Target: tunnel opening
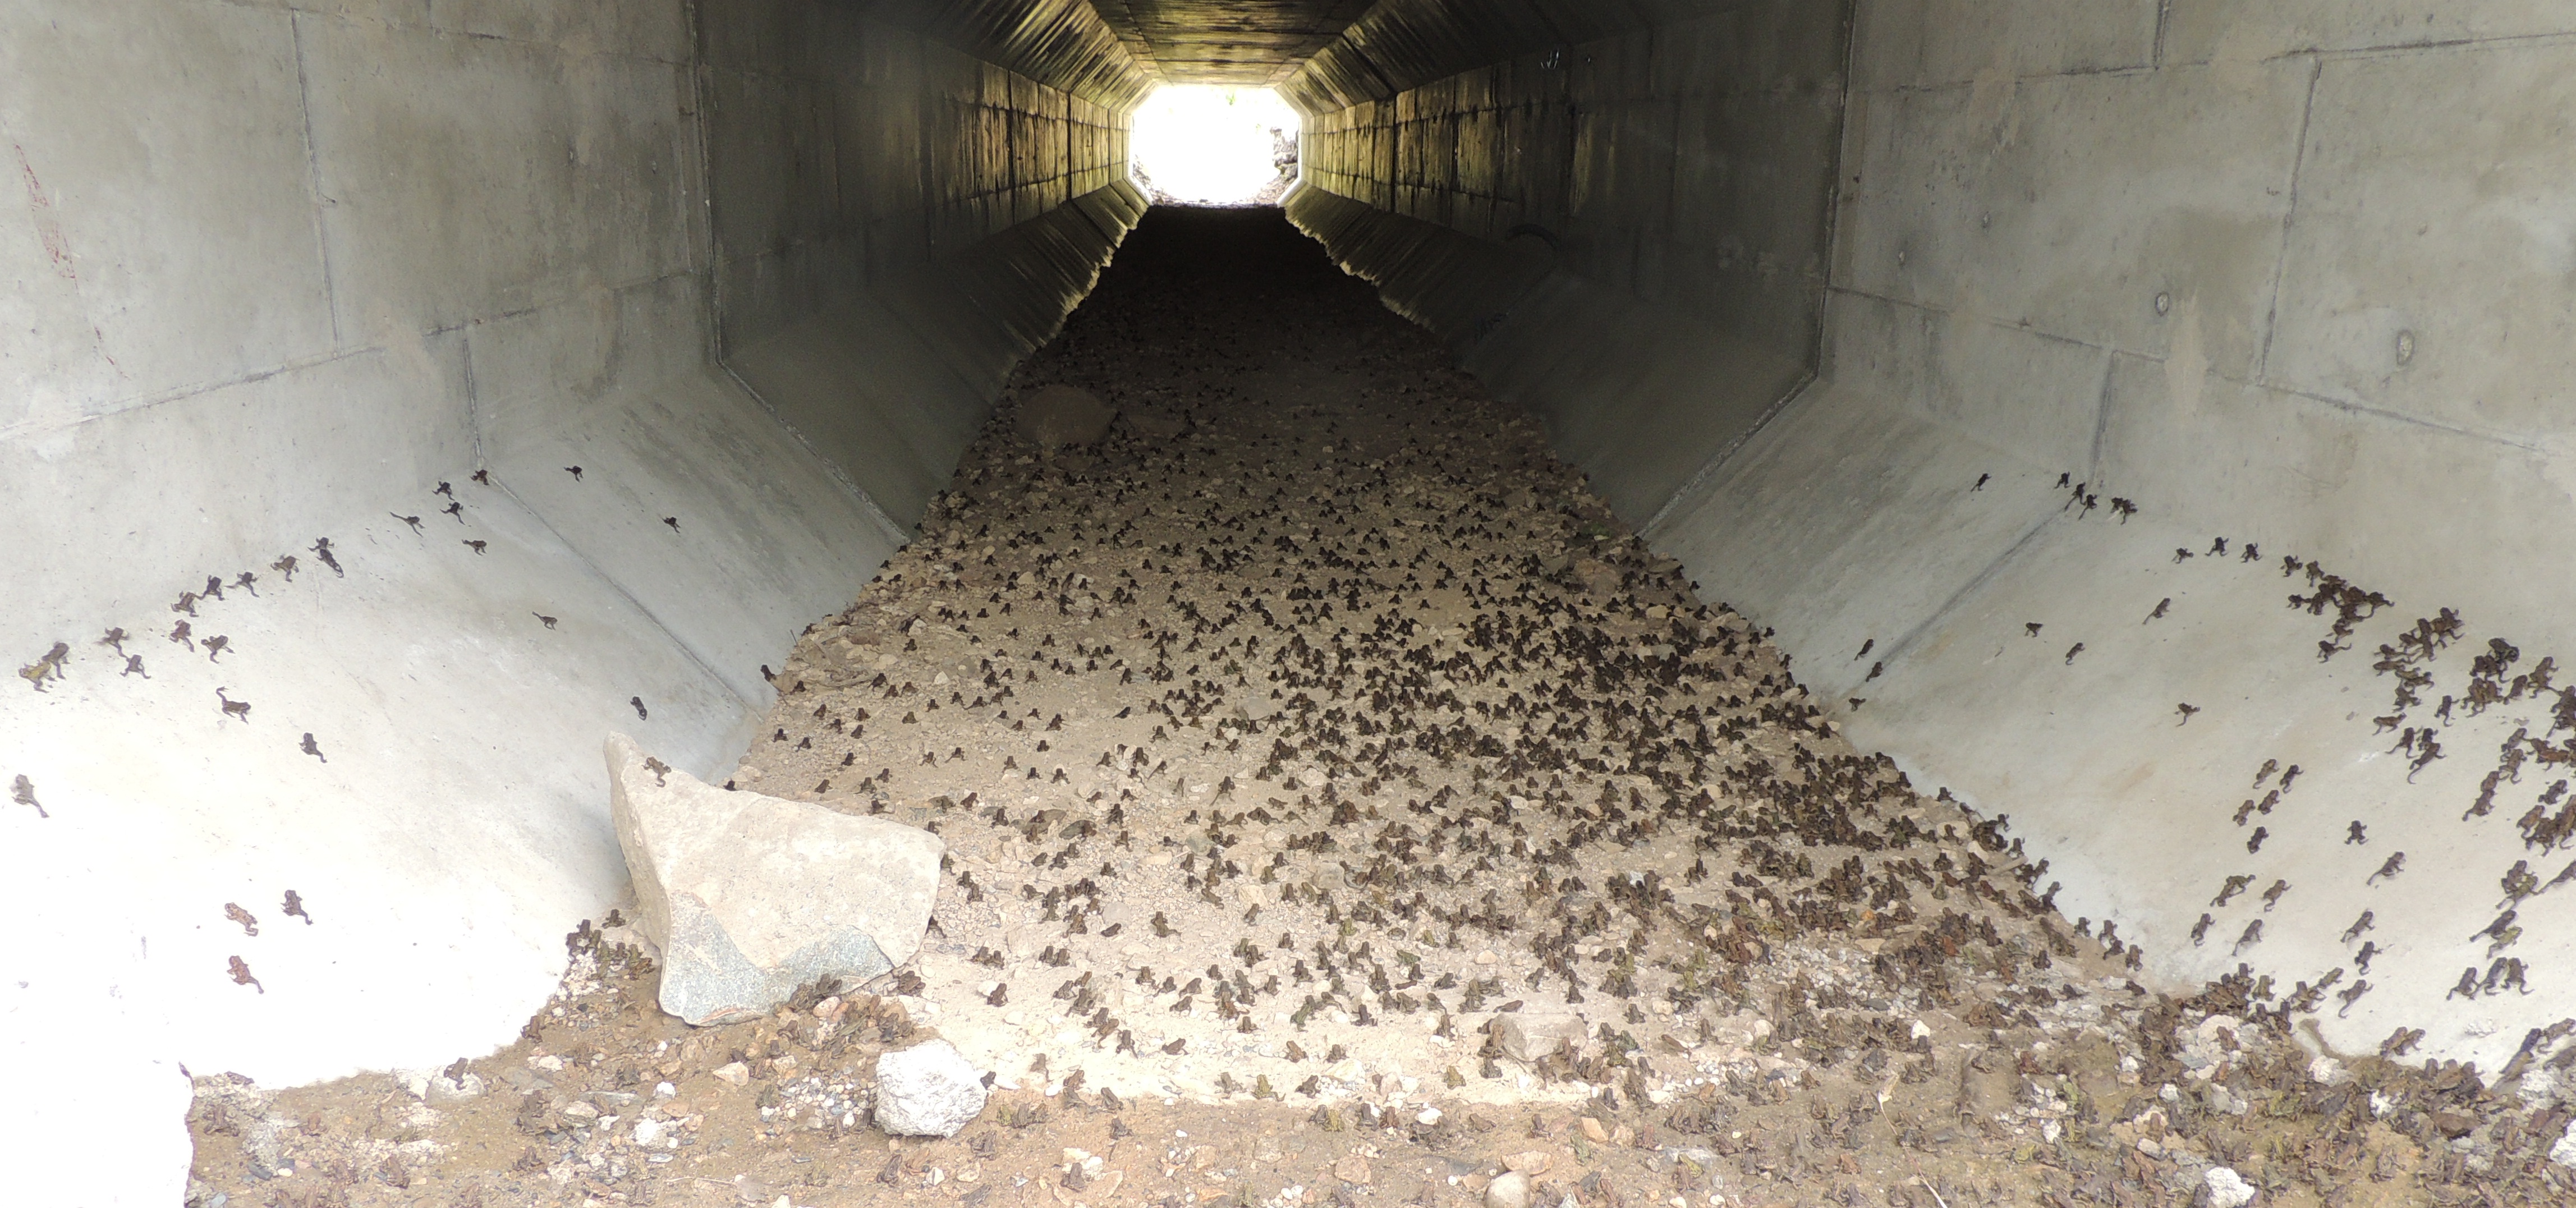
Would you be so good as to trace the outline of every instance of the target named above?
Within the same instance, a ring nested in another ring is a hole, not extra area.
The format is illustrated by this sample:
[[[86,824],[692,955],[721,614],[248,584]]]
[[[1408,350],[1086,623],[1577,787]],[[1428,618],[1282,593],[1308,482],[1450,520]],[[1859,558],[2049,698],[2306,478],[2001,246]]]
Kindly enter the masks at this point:
[[[1149,96],[1135,113],[1134,150],[1136,177],[1157,204],[1275,204],[1296,181],[1299,116],[1274,90],[1210,86],[1164,86]]]
[[[748,1145],[864,1114],[863,1080],[786,1070],[921,1031],[938,1001],[878,984],[730,1030],[683,1030],[649,1009],[651,970],[606,910],[629,888],[598,742],[630,732],[668,772],[877,807],[983,859],[1057,809],[1029,912],[1068,928],[1066,885],[1090,801],[959,808],[966,741],[861,768],[854,744],[994,704],[984,656],[876,686],[869,719],[806,698],[851,647],[920,644],[871,601],[923,591],[925,627],[989,624],[996,600],[939,595],[1016,557],[1028,609],[1146,610],[1149,588],[1050,556],[1077,525],[1098,557],[1110,482],[1146,491],[1218,472],[1152,458],[1227,431],[1279,454],[1189,498],[1265,534],[1267,560],[1153,570],[1285,625],[1277,716],[1179,678],[1119,706],[1146,728],[1082,751],[1179,809],[1169,851],[1190,911],[1246,880],[1275,896],[1225,913],[1310,911],[1289,961],[1340,973],[1284,1002],[1247,952],[1136,983],[1122,945],[996,943],[953,1018],[982,1026],[1048,983],[1119,973],[1149,1006],[1375,1021],[1311,1054],[1312,1099],[1262,1068],[1174,1095],[1173,1130],[1209,1100],[1480,1161],[1422,1194],[1502,1180],[1594,1201],[1772,1191],[2085,1199],[2339,1187],[2378,1174],[2541,1201],[2565,1197],[2564,885],[2571,692],[2557,683],[2567,240],[2544,216],[2565,201],[2566,22],[2540,10],[2399,16],[2255,1],[2111,4],[2089,21],[1908,4],[1030,0],[254,7],[122,1],[0,16],[0,100],[19,186],[0,228],[0,547],[14,688],[0,695],[0,902],[37,925],[7,955],[10,1082],[68,1088],[0,1126],[64,1154],[95,1149],[79,1104],[148,1104],[126,1186],[100,1191],[65,1162],[12,1172],[35,1200],[155,1200],[293,1177],[405,1192],[446,1139],[386,1137],[274,1093],[369,1068],[380,1099],[491,1122],[534,1167],[457,1170],[478,1196],[645,1182],[689,1114],[653,1108],[663,1065],[715,1079],[660,1100],[736,1112]],[[1297,187],[1274,212],[1186,214],[1139,188],[1143,110],[1182,87],[1276,93],[1297,113]],[[1447,654],[1355,625],[1402,535],[1469,613]],[[1014,1051],[1023,1102],[1105,1130],[1136,1094],[1045,1032]],[[1977,1117],[1973,1171],[1915,1184],[1825,1161],[1825,1146],[1933,1137],[1944,1112]],[[1174,734],[1217,728],[1294,779],[1247,806],[1196,805]],[[1082,385],[1126,422],[1094,450],[997,452],[1045,385]],[[1016,652],[1045,682],[1161,668],[1166,621]],[[1468,969],[1435,926],[1364,936],[1358,904],[1529,928]],[[1047,520],[986,556],[959,531],[962,464],[1025,492],[961,505]],[[1349,433],[1429,401],[1446,436],[1355,462]],[[1443,840],[1498,896],[1445,901],[1407,864]],[[1370,775],[1398,738],[1452,749],[1463,784]],[[1542,704],[1503,638],[1581,648]],[[1215,350],[1154,342],[1264,307],[1275,332]],[[1457,1068],[1372,1056],[1371,1042],[1418,1021]],[[1274,831],[1305,879],[1270,880],[1232,853]],[[1344,695],[1367,655],[1400,660],[1387,705]],[[1274,409],[1340,363],[1372,391]],[[1344,516],[1447,501],[1366,544]],[[1662,671],[1730,645],[1692,704]],[[1473,1100],[1528,1076],[1529,1129]],[[1549,1051],[1537,1008],[1575,1008],[1585,1036]],[[884,1185],[962,1187],[886,1152]],[[1517,998],[1466,1011],[1462,987],[1509,975]],[[1162,907],[1155,943],[1221,930]],[[1713,846],[1630,878],[1693,827]],[[1694,768],[1626,765],[1682,743]]]

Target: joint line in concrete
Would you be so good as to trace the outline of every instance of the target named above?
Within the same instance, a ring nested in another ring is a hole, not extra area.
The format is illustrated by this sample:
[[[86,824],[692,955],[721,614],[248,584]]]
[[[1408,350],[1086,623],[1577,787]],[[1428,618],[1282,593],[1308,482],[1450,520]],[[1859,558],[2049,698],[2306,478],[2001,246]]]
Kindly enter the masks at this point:
[[[2547,454],[2548,448],[2539,440],[2480,430],[2270,383],[2244,383],[2322,405],[2349,414],[2407,426],[2421,428],[2539,455]]]
[[[2114,350],[2105,355],[2101,389],[2097,397],[2097,407],[2087,464],[2087,478],[2092,482],[2101,484],[2103,459],[2112,402],[2114,378],[2119,354]]]
[[[2054,521],[2060,516],[2052,511],[2034,524],[2011,545],[1916,624],[1887,647],[1887,661],[1893,661],[1907,653],[1931,630],[1959,608],[1998,575]]]
[[[485,454],[482,433],[483,427],[478,384],[474,369],[473,341],[469,327],[459,341],[463,366],[466,412],[466,425],[470,448],[477,472],[488,471],[489,467]]]
[[[302,13],[289,11],[290,36],[298,73],[299,110],[304,148],[307,158],[308,186],[313,198],[313,224],[327,313],[330,321],[332,345],[336,350],[343,343],[324,208],[333,202],[324,194],[313,125],[306,51],[301,36]]]
[[[2411,43],[2392,43],[2324,50],[2301,49],[2278,54],[2265,61],[2273,61],[2310,56],[2323,60],[2349,60],[2387,58],[2427,52],[2475,51],[2531,45],[2542,46],[2576,45],[2576,32],[2545,32],[2539,33],[2442,39]]]
[[[596,579],[629,603],[685,657],[749,714],[756,706],[735,690],[730,681],[693,646],[678,634],[620,581],[608,573],[586,553],[562,534],[543,513],[525,503],[505,481],[496,479],[492,485],[542,527]]]
[[[2269,382],[2268,362],[2276,332],[2280,294],[2290,253],[2290,241],[2297,213],[2300,185],[2315,99],[2322,71],[2322,60],[2312,60],[2300,117],[2281,230],[2279,250],[2271,276],[2263,335],[2254,374],[2257,383]]]
[[[257,383],[282,375],[358,357],[379,354],[384,350],[373,345],[334,351],[316,356],[296,359],[224,380],[186,385],[156,394],[113,403],[98,410],[64,418],[28,420],[0,426],[0,441],[72,428],[135,411],[156,407],[239,386]]]
[[[1701,487],[1748,442],[1809,389],[1819,378],[1812,367],[1743,431],[1728,441],[1699,467],[1680,487],[1676,488],[1639,529],[1640,533],[1651,537],[1682,503],[1694,497]]]
[[[756,402],[765,414],[821,465],[829,476],[858,502],[866,514],[898,549],[908,544],[911,538],[836,461],[826,456],[794,425],[783,418],[777,408],[728,364],[718,361],[717,365],[730,380]]]

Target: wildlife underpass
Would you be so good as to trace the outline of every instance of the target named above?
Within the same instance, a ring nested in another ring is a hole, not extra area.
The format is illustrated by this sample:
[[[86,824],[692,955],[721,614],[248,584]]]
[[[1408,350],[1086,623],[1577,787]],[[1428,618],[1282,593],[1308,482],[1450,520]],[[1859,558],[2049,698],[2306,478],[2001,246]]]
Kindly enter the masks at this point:
[[[41,1203],[735,1201],[753,1182],[794,1204],[1015,1196],[1473,1199],[1511,1182],[1553,1204],[1803,1199],[2333,1197],[2402,1176],[2413,1194],[2562,1199],[2576,714],[2564,673],[2576,319],[2576,19],[2549,4],[2112,0],[2083,5],[1681,0],[638,0],[635,4],[29,1],[0,14],[0,510],[0,782],[1,1119],[12,1198]],[[630,891],[599,751],[615,731],[691,778],[936,829],[949,850],[930,944],[900,976],[749,1040],[707,1039],[650,1011],[651,971],[606,921]],[[1299,126],[1277,205],[1158,206],[1128,142],[1163,86],[1274,91]],[[947,1035],[1017,1097],[1000,1147],[906,1167],[835,1072],[922,1029]],[[1087,389],[1118,418],[1081,448],[1027,441],[1021,412],[1052,385]],[[1340,1151],[1245,1135],[1242,1163],[1171,1142],[1198,1110],[1315,1129]],[[1101,1092],[1165,1115],[1150,1163],[1081,1173],[1112,1139]],[[835,1183],[749,1173],[817,1136],[875,1167]]]

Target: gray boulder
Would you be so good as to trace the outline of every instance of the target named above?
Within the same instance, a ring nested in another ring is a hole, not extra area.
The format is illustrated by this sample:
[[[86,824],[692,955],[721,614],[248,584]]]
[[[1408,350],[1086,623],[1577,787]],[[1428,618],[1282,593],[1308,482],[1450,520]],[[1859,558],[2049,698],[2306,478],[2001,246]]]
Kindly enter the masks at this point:
[[[1117,413],[1093,393],[1071,385],[1055,384],[1041,388],[1022,402],[1015,422],[1018,435],[1049,450],[1072,446],[1086,446],[1096,443],[1106,434]]]
[[[805,982],[830,975],[853,983],[876,977],[911,959],[921,943],[934,900],[944,843],[927,832],[882,819],[845,816],[819,806],[716,788],[649,758],[626,736],[612,733],[606,745],[614,822],[638,897],[637,929],[662,949],[661,1007],[695,1026],[736,1021],[772,1011]]]
[[[1284,703],[1258,691],[1246,691],[1235,703],[1235,712],[1244,719],[1258,722],[1277,715],[1285,708]]]
[[[946,1040],[935,1040],[880,1056],[874,1121],[882,1132],[897,1136],[951,1137],[976,1118],[984,1108],[988,1095],[981,1073]]]
[[[1495,1015],[1490,1026],[1503,1053],[1518,1062],[1533,1063],[1562,1050],[1581,1052],[1589,1038],[1585,1021],[1576,1013],[1542,1010]]]

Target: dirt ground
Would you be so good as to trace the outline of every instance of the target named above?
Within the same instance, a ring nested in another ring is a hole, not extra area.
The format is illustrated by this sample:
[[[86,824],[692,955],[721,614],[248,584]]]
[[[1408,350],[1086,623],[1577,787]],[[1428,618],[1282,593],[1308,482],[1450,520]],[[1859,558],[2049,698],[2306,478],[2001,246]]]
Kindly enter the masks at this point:
[[[271,1092],[226,1075],[199,1078],[193,1204],[1299,1205],[2172,1204],[2571,1203],[2567,1031],[2538,1032],[2507,1071],[2408,1062],[2403,1032],[2381,1054],[2327,1055],[2299,1027],[2322,995],[2239,978],[2179,994],[2140,985],[2114,921],[2066,920],[2012,835],[1841,739],[1758,628],[1697,592],[1609,513],[1531,419],[1498,402],[1268,209],[1153,212],[1061,337],[1030,361],[911,544],[845,612],[818,620],[774,678],[781,698],[730,786],[923,825],[949,844],[933,932],[914,963],[866,987],[817,986],[766,1020],[698,1030],[656,1010],[654,956],[617,916],[582,924],[562,991],[509,1049],[437,1070]],[[869,1123],[875,1056],[937,1035],[992,1073],[993,1102],[953,1140],[890,1140]],[[1047,451],[1017,436],[1022,400],[1052,382],[1092,389],[1121,414],[1097,446]]]

